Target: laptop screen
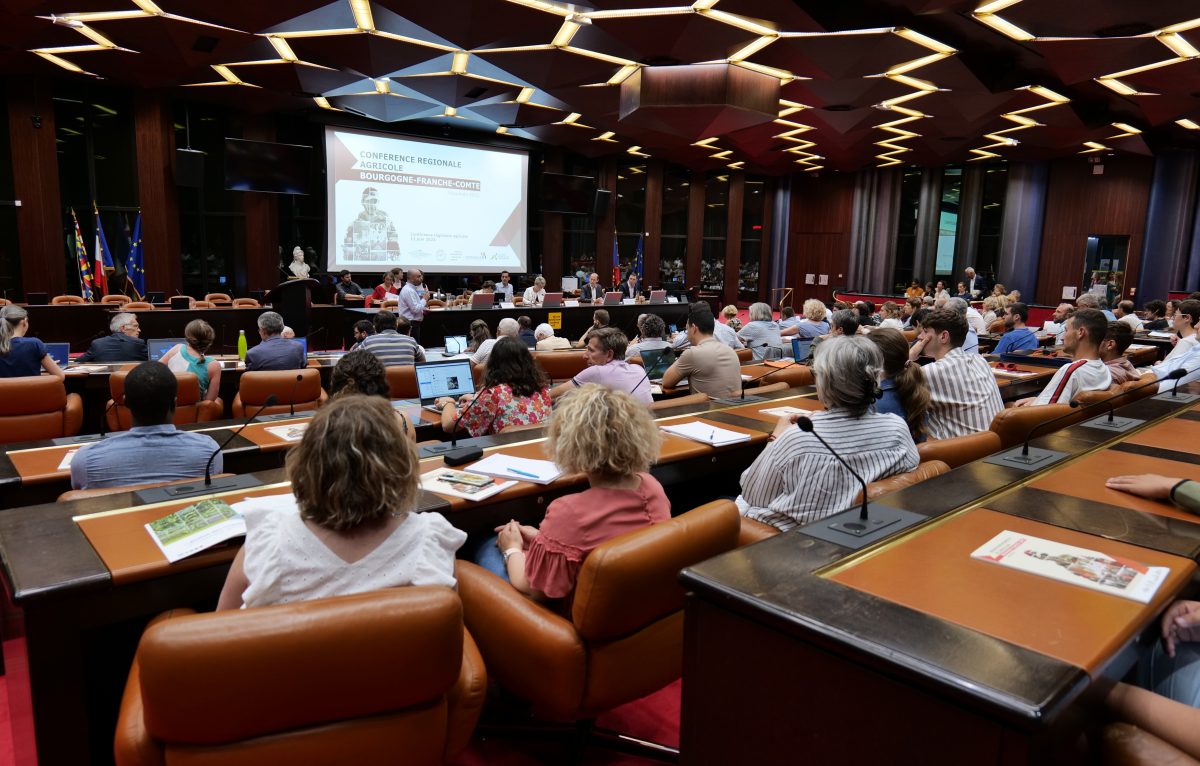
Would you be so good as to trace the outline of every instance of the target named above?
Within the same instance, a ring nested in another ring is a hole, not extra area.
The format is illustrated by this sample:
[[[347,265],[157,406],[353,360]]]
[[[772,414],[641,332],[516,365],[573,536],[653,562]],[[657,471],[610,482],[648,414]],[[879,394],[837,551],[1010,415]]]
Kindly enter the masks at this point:
[[[69,343],[47,343],[46,346],[48,353],[60,367],[66,367],[69,361]]]
[[[159,338],[147,340],[148,355],[149,361],[159,361],[165,353],[178,344],[186,343],[186,338]]]
[[[547,292],[543,299],[543,307],[552,308],[562,306],[563,293],[559,292],[553,293]]]
[[[306,356],[308,352],[307,345],[307,338],[296,338],[294,339],[290,339],[294,342],[299,344],[303,350]]]
[[[812,342],[812,338],[806,338],[802,339],[798,337],[791,337],[793,356],[796,362],[801,362],[809,358]]]
[[[457,335],[455,336],[445,336],[444,346],[446,355],[451,355],[465,353],[467,346],[467,336],[463,335]]]
[[[488,308],[492,307],[495,301],[495,293],[490,293],[477,292],[472,294],[472,308]]]
[[[615,292],[606,292],[604,296],[603,305],[617,305],[622,303],[622,299],[623,293],[617,291]]]
[[[675,360],[675,352],[673,348],[668,347],[661,349],[643,349],[639,351],[648,377],[652,381],[660,379]]]
[[[415,369],[419,394],[422,404],[433,403],[438,397],[447,396],[456,398],[464,394],[475,392],[470,361],[465,359],[453,361],[415,364]]]

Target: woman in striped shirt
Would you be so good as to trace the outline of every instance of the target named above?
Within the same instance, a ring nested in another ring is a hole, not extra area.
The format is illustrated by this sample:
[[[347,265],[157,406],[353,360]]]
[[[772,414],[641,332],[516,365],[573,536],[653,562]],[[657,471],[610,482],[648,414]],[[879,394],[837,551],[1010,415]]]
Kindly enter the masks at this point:
[[[906,422],[899,416],[872,412],[872,405],[879,396],[883,362],[878,346],[863,336],[840,336],[831,338],[819,345],[813,367],[818,397],[827,410],[812,413],[813,430],[833,446],[865,481],[870,482],[916,468],[920,460]],[[767,447],[741,477],[741,494],[736,501],[743,516],[786,530],[822,518],[852,507],[862,486],[814,435],[796,428],[797,415],[781,418]]]

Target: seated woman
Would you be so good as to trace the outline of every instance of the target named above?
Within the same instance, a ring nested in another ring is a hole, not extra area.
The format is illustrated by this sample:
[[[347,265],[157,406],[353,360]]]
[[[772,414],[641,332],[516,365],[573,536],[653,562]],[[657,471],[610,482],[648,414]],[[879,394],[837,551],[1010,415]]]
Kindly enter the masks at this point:
[[[205,320],[196,319],[188,323],[185,328],[185,343],[174,346],[165,353],[160,360],[174,372],[190,372],[196,375],[199,381],[199,387],[205,400],[212,401],[218,397],[220,388],[221,366],[220,361],[205,356],[215,339],[215,331]]]
[[[467,537],[436,512],[413,513],[418,492],[419,464],[415,446],[404,437],[388,403],[377,397],[353,395],[329,401],[313,418],[300,443],[287,454],[286,466],[293,493],[249,499],[238,504],[247,524],[246,542],[234,560],[218,602],[217,610],[270,605],[412,585],[455,586],[454,569],[455,552]]]
[[[387,379],[385,366],[375,354],[365,349],[350,352],[342,356],[332,371],[329,394],[331,399],[355,395],[363,395],[382,398],[386,401],[391,402],[390,386]],[[415,430],[408,418],[401,410],[392,408],[403,432],[409,440],[415,441]]]
[[[505,336],[496,341],[487,360],[484,388],[474,396],[466,395],[460,398],[457,408],[451,397],[441,397],[434,402],[441,410],[442,427],[449,434],[457,428],[467,430],[472,437],[500,432],[508,426],[537,424],[549,418],[551,411],[551,402],[546,375],[535,363],[531,354],[523,342],[514,337]],[[473,399],[479,400],[467,411]]]
[[[670,503],[660,483],[647,472],[658,457],[661,435],[645,406],[625,393],[596,384],[585,384],[565,397],[551,422],[546,449],[550,459],[568,473],[586,473],[590,489],[558,498],[549,504],[540,527],[523,526],[514,521],[496,529],[498,537],[482,544],[476,557],[479,564],[510,581],[517,590],[538,599],[569,599],[573,594],[578,574],[589,552],[611,538],[670,518]]]
[[[782,355],[782,341],[778,324],[773,319],[772,310],[768,304],[759,302],[751,305],[749,311],[749,322],[736,333],[738,337],[753,353],[753,358],[757,361],[768,359],[780,359]]]
[[[468,353],[474,353],[482,345],[484,341],[491,339],[492,335],[486,321],[481,319],[477,319],[472,321],[469,327],[469,339],[466,351]]]
[[[25,308],[13,304],[9,304],[0,309],[0,378],[39,376],[43,371],[60,379],[65,379],[65,374],[48,352],[46,345],[39,339],[25,337],[29,328],[28,313]]]
[[[878,327],[899,330],[903,330],[903,320],[901,314],[901,309],[899,305],[892,301],[887,301],[882,304],[880,311],[880,321]]]
[[[386,300],[398,300],[398,294],[402,288],[405,280],[402,270],[398,268],[394,268],[387,272],[384,276],[381,284],[374,289],[371,295],[371,301],[377,303],[381,303]]]
[[[864,336],[832,336],[817,347],[813,369],[818,398],[827,409],[809,415],[815,431],[829,443],[836,444],[841,456],[868,482],[915,469],[920,461],[907,424],[899,416],[871,411],[880,394],[883,360],[877,346]],[[743,516],[774,526],[783,531],[852,507],[862,486],[815,436],[796,427],[797,415],[781,417],[768,445],[741,477],[741,495],[735,500]]]
[[[920,365],[909,360],[909,346],[902,332],[888,328],[879,328],[867,336],[879,349],[882,356],[884,377],[880,383],[881,395],[875,403],[875,412],[894,414],[904,419],[914,442],[919,443],[926,439],[924,423],[930,400],[930,392],[925,383]]]
[[[738,308],[731,304],[722,308],[719,318],[727,325],[732,328],[735,332],[741,329],[742,324],[738,316]]]
[[[780,333],[782,337],[799,336],[802,340],[815,338],[827,334],[830,330],[830,325],[826,318],[827,310],[825,304],[817,299],[807,299],[802,306],[803,318],[790,327],[782,328]]]
[[[914,279],[910,281],[910,285],[905,292],[905,298],[922,298],[925,294],[925,289],[921,287],[918,281]]]

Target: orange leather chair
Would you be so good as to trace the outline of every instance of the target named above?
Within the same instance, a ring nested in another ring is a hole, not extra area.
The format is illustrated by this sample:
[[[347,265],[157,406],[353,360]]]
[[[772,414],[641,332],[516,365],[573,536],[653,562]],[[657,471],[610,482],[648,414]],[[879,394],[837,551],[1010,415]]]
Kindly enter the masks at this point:
[[[11,301],[7,299],[1,298],[0,299],[0,306],[10,305]]]
[[[77,394],[66,392],[63,380],[49,376],[32,377],[0,378],[0,443],[13,443],[77,435],[81,427],[83,414],[82,398]]]
[[[231,406],[233,418],[242,419],[258,411],[269,395],[275,394],[279,400],[276,405],[263,409],[262,414],[286,413],[291,410],[300,411],[312,410],[321,407],[329,396],[322,390],[319,369],[310,367],[298,370],[245,372],[242,376],[238,392]]]
[[[684,406],[690,406],[708,404],[710,400],[707,394],[698,393],[684,396],[658,400],[653,402],[650,409],[654,411],[669,409]]]
[[[132,302],[132,299],[128,296],[119,294],[105,295],[100,302],[103,304],[126,304]]]
[[[794,365],[784,368],[780,368],[768,375],[765,371],[757,374],[765,376],[761,379],[761,384],[757,383],[754,386],[759,387],[780,382],[786,383],[788,387],[814,386],[814,378],[811,367],[804,365]]]
[[[204,399],[199,387],[199,380],[195,374],[190,372],[175,372],[178,388],[175,413],[173,421],[175,425],[180,425],[214,421],[220,419],[224,410],[224,404],[219,397],[211,402]],[[124,383],[129,370],[121,370],[111,373],[109,380],[111,398],[106,405],[107,428],[112,431],[127,430],[132,427],[131,411],[124,404]]]
[[[154,310],[155,306],[150,303],[142,301],[133,301],[123,305],[123,309],[132,311],[139,310]]]
[[[486,675],[479,653],[463,628],[461,601],[451,589],[439,587],[408,587],[269,607],[200,614],[181,609],[159,616],[143,633],[126,685],[115,734],[114,753],[118,766],[288,763],[292,764],[369,763],[439,764],[463,750],[476,724],[486,690]]]
[[[1200,762],[1175,745],[1152,734],[1132,724],[1120,722],[1109,724],[1103,731],[1098,753],[1100,757],[1096,762],[1109,766],[1197,766]]]
[[[571,350],[573,351],[551,351],[533,352],[534,360],[553,381],[558,382],[569,380],[587,367],[587,361],[582,351]]]
[[[1097,403],[1109,397],[1122,392],[1124,395],[1114,397],[1111,403],[1114,407],[1120,407],[1146,397],[1155,396],[1158,392],[1157,387],[1148,385],[1140,390],[1129,393],[1143,384],[1148,384],[1157,377],[1150,373],[1145,373],[1140,379],[1126,382],[1103,391],[1086,391],[1079,394],[1076,398],[1082,405],[1089,405]],[[1088,411],[1093,416],[1107,412],[1107,406]]]
[[[993,419],[989,429],[1000,436],[1002,448],[1006,449],[1023,443],[1031,429],[1036,425],[1072,413],[1072,408],[1065,403],[1039,406],[1013,407],[1002,410]],[[1034,437],[1043,436],[1092,416],[1096,413],[1074,410],[1075,416],[1061,420],[1048,430],[1043,428]]]
[[[745,363],[751,361],[753,358],[753,350],[748,348],[742,348],[740,349],[736,349],[736,353],[740,363]]]
[[[248,298],[238,298],[233,300],[232,305],[236,308],[259,308],[260,304],[256,299]]]
[[[213,302],[205,300],[199,301],[194,301],[191,307],[194,309],[202,309],[215,308],[216,304]]]
[[[385,300],[381,302],[380,308],[385,310],[389,310],[398,308],[398,301],[394,300]]]
[[[232,299],[230,295],[223,293],[209,293],[204,296],[204,301],[216,303],[217,302],[232,302]]]
[[[390,391],[391,399],[413,399],[420,396],[415,373],[415,367],[411,365],[395,365],[384,368]]]
[[[459,560],[456,568],[467,627],[478,643],[492,677],[517,696],[532,702],[535,714],[554,720],[587,720],[602,712],[651,693],[681,677],[684,591],[677,582],[678,573],[684,568],[736,547],[740,516],[731,500],[713,501],[667,521],[614,538],[593,550],[580,570],[570,615],[565,617],[519,593],[506,582],[474,564]]]
[[[1003,318],[998,318],[989,324],[987,328],[987,333],[992,334],[1002,333],[1005,332],[1006,326]]]
[[[941,440],[928,439],[916,447],[922,462],[936,460],[944,462],[952,469],[1000,451],[1002,447],[1001,439],[998,433],[991,430],[954,438]]]
[[[68,305],[83,304],[87,302],[81,296],[71,295],[59,295],[53,297],[50,302],[51,305]]]
[[[902,331],[906,340],[910,344],[916,340],[918,333],[916,330],[909,329]]]

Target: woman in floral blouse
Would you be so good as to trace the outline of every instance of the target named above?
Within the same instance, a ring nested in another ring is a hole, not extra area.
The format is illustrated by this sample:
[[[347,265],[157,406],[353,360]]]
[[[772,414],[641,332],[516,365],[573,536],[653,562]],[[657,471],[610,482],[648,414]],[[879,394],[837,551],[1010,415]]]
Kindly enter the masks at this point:
[[[510,426],[536,424],[548,419],[551,412],[551,402],[546,375],[535,363],[527,346],[516,338],[505,336],[496,342],[487,361],[484,388],[473,396],[462,396],[457,404],[449,397],[439,398],[435,403],[442,410],[442,428],[449,433],[455,431],[456,423],[473,437],[499,432]],[[467,405],[476,397],[479,401],[467,411]],[[463,411],[466,415],[458,422]]]

